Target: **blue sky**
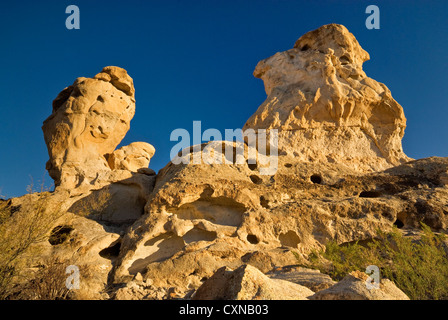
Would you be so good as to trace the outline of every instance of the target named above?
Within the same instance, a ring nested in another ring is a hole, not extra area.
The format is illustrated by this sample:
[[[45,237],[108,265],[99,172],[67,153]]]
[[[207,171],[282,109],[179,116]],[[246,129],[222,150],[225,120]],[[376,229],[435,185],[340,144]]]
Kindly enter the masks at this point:
[[[105,66],[113,65],[125,68],[134,80],[136,91],[136,114],[131,123],[131,128],[121,145],[136,141],[145,141],[154,145],[157,151],[149,166],[157,171],[168,163],[170,150],[177,142],[170,142],[170,133],[177,128],[192,130],[193,121],[202,120],[202,128],[233,129],[240,128],[266,97],[262,81],[253,77],[252,73],[258,61],[290,48],[301,35],[328,23],[342,23],[356,36],[362,47],[370,53],[372,59],[363,65],[367,75],[388,86],[396,100],[403,106],[408,124],[403,142],[404,150],[410,157],[448,156],[448,103],[448,27],[447,23],[448,1],[290,1],[286,0],[254,1],[195,1],[191,0],[173,1],[91,1],[18,1],[2,3],[0,22],[2,72],[0,79],[0,196],[9,197],[23,195],[31,181],[51,187],[52,181],[46,173],[45,166],[48,156],[41,129],[42,122],[50,115],[52,102],[59,92],[80,76],[92,77]],[[369,30],[365,27],[366,7],[375,3],[380,9],[380,30]],[[65,8],[72,4],[80,8],[80,30],[67,30]]]

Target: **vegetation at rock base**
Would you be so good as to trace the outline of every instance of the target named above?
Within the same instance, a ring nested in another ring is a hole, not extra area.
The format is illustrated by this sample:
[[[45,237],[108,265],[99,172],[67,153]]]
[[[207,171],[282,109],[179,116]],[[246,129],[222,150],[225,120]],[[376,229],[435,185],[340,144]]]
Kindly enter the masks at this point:
[[[22,204],[16,207],[4,201],[0,205],[0,299],[8,299],[16,292],[21,290],[23,284],[29,282],[32,277],[37,274],[32,267],[32,258],[37,256],[41,253],[38,244],[48,240],[51,228],[55,221],[62,216],[58,208],[49,208],[48,204],[48,200],[50,196],[49,192],[33,193],[29,187],[29,193]]]
[[[422,235],[417,239],[404,236],[396,227],[389,233],[379,231],[377,237],[366,243],[357,242],[348,244],[340,245],[334,242],[328,243],[323,251],[310,254],[310,262],[312,266],[328,274],[335,280],[340,280],[351,271],[358,270],[364,271],[368,265],[377,265],[380,269],[380,276],[392,281],[412,299],[419,300],[431,299],[429,300],[448,299],[448,254],[444,234],[436,234],[427,226],[422,223]]]

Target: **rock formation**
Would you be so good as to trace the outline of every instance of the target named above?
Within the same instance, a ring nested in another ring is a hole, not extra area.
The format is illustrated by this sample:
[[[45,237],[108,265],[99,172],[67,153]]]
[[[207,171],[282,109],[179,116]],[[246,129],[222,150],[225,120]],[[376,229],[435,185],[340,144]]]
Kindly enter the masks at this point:
[[[331,24],[306,34],[297,41],[293,48],[262,61],[256,67],[254,75],[263,79],[268,97],[245,125],[245,129],[277,129],[279,137],[275,171],[268,175],[263,171],[262,156],[241,142],[215,141],[192,147],[182,157],[193,158],[203,152],[222,148],[236,151],[242,149],[242,161],[230,158],[227,164],[169,163],[156,174],[147,166],[156,149],[149,144],[139,141],[115,150],[128,130],[135,108],[133,81],[122,68],[107,67],[93,78],[79,78],[53,101],[53,114],[44,122],[43,129],[50,157],[47,168],[57,187],[47,200],[68,214],[68,221],[55,221],[55,231],[65,230],[67,240],[43,245],[47,256],[76,256],[78,260],[93,267],[97,275],[94,280],[85,279],[87,288],[95,291],[94,298],[109,299],[218,299],[273,299],[407,299],[402,292],[386,281],[381,292],[366,292],[357,273],[338,283],[318,272],[292,266],[304,261],[313,249],[322,249],[330,240],[340,244],[374,238],[379,229],[386,231],[395,226],[414,231],[422,221],[436,231],[445,232],[448,226],[448,159],[436,157],[412,161],[403,153],[401,142],[406,124],[402,107],[395,101],[386,86],[368,78],[362,70],[362,64],[370,57],[344,26]],[[7,210],[25,210],[25,197],[11,200],[6,206]]]
[[[369,277],[364,273],[359,271],[353,271],[338,283],[309,297],[310,300],[410,300],[407,296],[388,279],[381,279],[379,286],[379,288],[367,289],[365,282]]]
[[[73,84],[60,92],[53,102],[53,113],[45,120],[42,128],[50,159],[47,163],[47,169],[50,175],[55,181],[55,186],[67,189],[73,189],[82,187],[95,188],[129,176],[118,170],[136,171],[140,168],[147,168],[151,158],[155,152],[154,147],[147,143],[139,142],[115,150],[130,128],[130,122],[135,113],[135,102],[133,80],[124,69],[116,67],[106,67],[93,78],[78,77]]]
[[[205,281],[192,298],[196,300],[305,300],[314,294],[310,289],[292,282],[279,279],[271,279],[254,267],[247,265],[243,265],[234,271],[229,270],[225,267],[218,269],[214,275],[209,279]]]
[[[246,123],[243,129],[279,129],[279,151],[302,161],[345,164],[352,169],[360,171],[376,171],[400,164],[410,160],[403,152],[401,144],[406,122],[402,107],[394,100],[388,87],[366,76],[361,65],[369,59],[369,54],[363,50],[353,35],[343,25],[331,24],[307,33],[297,40],[293,48],[284,52],[280,52],[271,57],[259,62],[254,71],[254,76],[263,80],[268,97]]]

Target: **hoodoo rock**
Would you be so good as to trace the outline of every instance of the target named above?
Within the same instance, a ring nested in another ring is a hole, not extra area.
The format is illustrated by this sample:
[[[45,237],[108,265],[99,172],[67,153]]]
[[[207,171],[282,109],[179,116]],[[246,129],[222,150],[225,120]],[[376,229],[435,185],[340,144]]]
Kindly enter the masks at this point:
[[[341,25],[329,24],[302,36],[291,49],[277,54],[258,63],[253,74],[264,81],[267,98],[244,126],[260,136],[264,128],[272,138],[274,129],[278,130],[278,154],[264,153],[259,140],[257,146],[240,141],[211,141],[187,148],[176,159],[217,159],[224,155],[215,150],[234,150],[221,162],[171,161],[157,173],[147,167],[155,151],[154,147],[144,142],[136,142],[117,148],[127,132],[135,112],[134,82],[124,69],[108,66],[93,78],[79,78],[53,100],[53,112],[43,125],[44,136],[50,158],[46,168],[56,184],[55,192],[19,197],[0,204],[0,208],[11,212],[34,210],[36,199],[40,197],[48,212],[57,207],[65,215],[53,223],[52,233],[63,233],[59,240],[41,244],[45,256],[36,257],[36,266],[47,258],[74,258],[94,272],[94,277],[84,273],[82,282],[90,297],[104,299],[406,299],[406,295],[386,280],[376,293],[365,291],[363,275],[356,273],[337,283],[328,276],[299,266],[306,266],[311,252],[324,248],[331,241],[341,245],[360,240],[369,241],[378,235],[378,230],[389,231],[395,226],[412,233],[424,223],[434,230],[446,233],[448,225],[448,158],[409,159],[404,153],[401,144],[406,122],[402,107],[393,98],[386,86],[366,76],[361,66],[369,57],[349,31]]]
[[[130,128],[130,122],[135,113],[135,102],[133,80],[124,69],[117,67],[105,67],[102,72],[91,78],[78,77],[73,84],[61,91],[53,102],[53,113],[45,120],[42,128],[50,159],[47,163],[48,174],[55,180],[55,185],[67,189],[78,188],[82,186],[97,187],[119,179],[120,174],[116,172],[112,174],[112,169],[136,171],[139,167],[146,168],[155,151],[153,147],[146,143],[137,143],[115,150]]]
[[[354,36],[343,25],[329,24],[307,33],[297,40],[292,49],[277,53],[271,57],[259,62],[254,71],[254,76],[263,80],[268,97],[246,123],[244,129],[279,129],[279,154],[286,154],[302,161],[344,164],[352,169],[363,172],[382,170],[411,160],[403,152],[401,144],[406,122],[402,107],[393,98],[390,91],[385,85],[367,77],[362,68],[363,62],[369,60],[369,54],[363,50]]]

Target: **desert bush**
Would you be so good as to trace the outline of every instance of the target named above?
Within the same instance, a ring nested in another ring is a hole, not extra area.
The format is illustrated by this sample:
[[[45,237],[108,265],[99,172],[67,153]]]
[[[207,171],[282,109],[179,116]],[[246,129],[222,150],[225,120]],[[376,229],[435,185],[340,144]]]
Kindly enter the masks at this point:
[[[31,188],[29,194],[23,197],[20,207],[11,208],[4,205],[0,207],[0,299],[6,299],[17,290],[18,285],[26,280],[29,273],[30,263],[33,257],[38,255],[40,250],[38,244],[48,240],[50,230],[56,220],[60,218],[62,214],[57,206],[49,204],[51,195],[49,192],[33,193]]]
[[[360,270],[365,270],[368,265],[377,265],[381,271],[381,276],[393,281],[396,285],[412,299],[419,300],[429,300],[448,299],[448,259],[445,241],[445,235],[433,233],[429,227],[422,223],[422,233],[418,240],[405,236],[396,228],[387,233],[379,231],[377,238],[367,243],[361,244],[357,242],[343,245],[339,245],[334,242],[328,243],[324,251],[312,253],[309,258],[311,266],[329,274],[335,280],[340,280],[351,271]]]
[[[65,283],[67,277],[66,270],[67,263],[55,259],[53,260],[47,260],[32,271],[30,271],[27,277],[28,281],[24,282],[20,287],[20,289],[10,298],[24,300],[59,300],[66,299],[70,291],[66,286]]]
[[[64,300],[86,298],[78,295],[79,293],[84,294],[86,290],[72,290],[67,287],[66,282],[70,274],[66,273],[67,267],[71,265],[79,266],[80,281],[87,277],[93,277],[88,266],[81,264],[77,261],[70,259],[61,259],[53,257],[46,259],[38,266],[32,270],[28,270],[27,281],[20,285],[20,290],[16,290],[11,296],[10,299],[21,300]]]

